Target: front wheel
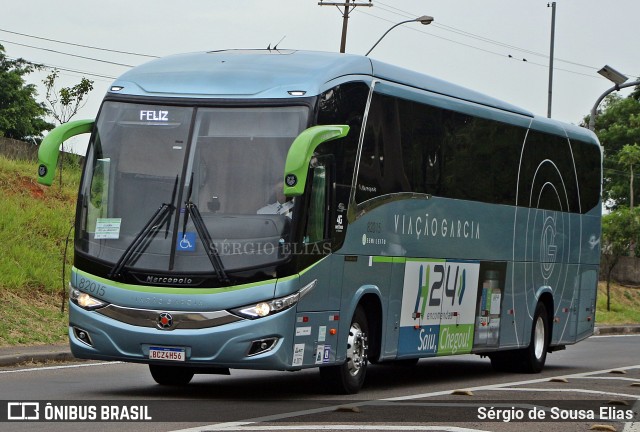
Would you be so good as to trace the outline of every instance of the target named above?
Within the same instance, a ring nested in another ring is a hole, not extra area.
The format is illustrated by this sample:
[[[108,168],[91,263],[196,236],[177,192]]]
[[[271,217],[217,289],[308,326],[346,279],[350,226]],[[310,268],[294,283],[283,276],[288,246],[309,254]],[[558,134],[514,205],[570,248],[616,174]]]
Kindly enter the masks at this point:
[[[366,316],[361,306],[358,306],[353,316],[349,331],[347,342],[347,357],[345,363],[335,366],[320,367],[320,374],[323,381],[335,392],[341,394],[355,394],[360,390],[364,382],[368,361],[367,357],[368,351],[368,344],[367,340],[368,328],[368,324]]]
[[[194,372],[189,368],[178,366],[172,366],[156,365],[150,364],[149,367],[150,373],[157,384],[174,386],[185,385],[189,383],[194,376]]]

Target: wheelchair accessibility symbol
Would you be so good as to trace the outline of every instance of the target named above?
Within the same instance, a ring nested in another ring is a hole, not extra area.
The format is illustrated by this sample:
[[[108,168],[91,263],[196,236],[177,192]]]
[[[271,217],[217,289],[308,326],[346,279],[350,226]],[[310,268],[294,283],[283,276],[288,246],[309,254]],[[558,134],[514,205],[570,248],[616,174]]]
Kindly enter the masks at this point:
[[[192,232],[188,232],[184,233],[180,232],[178,234],[178,239],[176,247],[176,251],[196,251],[196,233]]]

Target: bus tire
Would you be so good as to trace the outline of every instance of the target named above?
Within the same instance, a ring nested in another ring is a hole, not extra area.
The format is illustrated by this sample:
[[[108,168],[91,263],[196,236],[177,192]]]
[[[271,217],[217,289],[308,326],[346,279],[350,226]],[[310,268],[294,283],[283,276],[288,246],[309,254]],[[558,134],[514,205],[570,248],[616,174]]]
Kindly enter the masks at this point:
[[[340,394],[353,394],[358,393],[364,383],[368,362],[368,345],[367,336],[369,328],[366,316],[361,306],[358,306],[355,311],[351,323],[347,343],[347,357],[345,362],[341,365],[321,367],[320,372],[321,377],[331,391]]]
[[[493,370],[499,372],[512,372],[516,371],[518,364],[517,354],[511,351],[507,351],[505,352],[499,352],[491,354],[489,356]]]
[[[496,352],[488,355],[491,361],[491,365],[494,370],[500,372],[513,372],[536,373],[541,372],[545,364],[548,347],[549,337],[549,326],[546,308],[542,302],[538,302],[536,308],[532,325],[530,343],[527,348],[517,350]]]
[[[529,347],[522,351],[522,362],[523,372],[532,373],[537,373],[541,372],[545,364],[549,341],[549,325],[547,311],[545,306],[542,302],[538,302],[535,311],[532,325],[530,342]]]
[[[167,366],[150,364],[149,367],[150,372],[154,380],[160,385],[179,386],[188,384],[194,376],[194,371],[186,367],[174,366]]]

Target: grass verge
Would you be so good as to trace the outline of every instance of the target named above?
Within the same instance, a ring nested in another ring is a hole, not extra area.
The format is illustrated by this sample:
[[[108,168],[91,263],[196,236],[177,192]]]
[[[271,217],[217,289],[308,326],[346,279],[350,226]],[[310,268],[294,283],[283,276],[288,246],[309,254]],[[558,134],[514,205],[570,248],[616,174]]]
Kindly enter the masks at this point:
[[[596,323],[613,325],[624,324],[640,324],[640,287],[630,287],[612,283],[610,288],[611,294],[611,300],[610,311],[607,310],[606,282],[600,282],[598,286],[598,294],[596,312]]]
[[[36,178],[37,163],[10,159],[0,155],[0,242],[2,246],[0,260],[0,336],[0,346],[61,343],[66,341],[68,314],[60,312],[61,294],[63,288],[62,263],[66,239],[73,221],[80,174],[78,164],[64,166],[62,186],[57,177],[51,188],[38,185]],[[67,259],[67,274],[64,279],[68,280],[72,251],[69,251]]]

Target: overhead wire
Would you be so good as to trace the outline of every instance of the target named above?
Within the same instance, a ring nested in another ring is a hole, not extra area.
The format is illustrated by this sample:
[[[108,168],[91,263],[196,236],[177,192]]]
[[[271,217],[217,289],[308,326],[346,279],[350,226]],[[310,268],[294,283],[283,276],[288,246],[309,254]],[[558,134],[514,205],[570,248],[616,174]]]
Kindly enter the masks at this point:
[[[513,50],[523,52],[527,54],[549,59],[549,55],[538,52],[502,42],[460,29],[444,24],[433,22],[431,25],[442,30],[452,32],[467,37],[478,40],[482,42],[492,44]],[[395,14],[404,18],[414,18],[418,16],[408,11],[392,6],[378,0],[376,5],[382,5],[381,9],[387,12]],[[599,69],[598,67],[556,57],[554,57],[554,61],[570,64],[575,66],[589,69],[594,71]],[[497,53],[474,46],[442,37],[438,37],[447,41],[463,45],[486,52],[503,56],[503,54]],[[597,78],[597,77],[579,72],[561,68],[554,67],[555,70],[588,76]],[[544,65],[527,60],[529,63],[541,66],[548,67],[548,65]],[[431,33],[422,32],[431,35]],[[635,74],[626,74],[630,76]],[[366,13],[361,11],[359,13]]]
[[[0,39],[0,42],[2,42],[24,47],[40,50],[73,57],[78,58],[109,64],[118,66],[129,67],[129,68],[134,67],[133,65],[115,62],[110,61],[81,55],[69,53],[52,49],[34,46],[32,45],[24,44],[6,40],[4,39]]]
[[[518,51],[548,59],[549,57],[545,54],[512,45],[469,32],[444,24],[434,22],[431,26],[483,42]],[[154,55],[105,48],[48,38],[0,28],[0,32],[62,44],[108,52],[152,58],[159,58]],[[540,67],[548,68],[548,65],[515,56],[494,51],[434,34],[411,28],[411,30],[452,43],[498,56],[521,61]],[[63,55],[125,67],[134,67],[132,65],[105,60],[26,44],[0,39],[0,42],[51,52]],[[410,12],[377,0],[377,5],[382,11],[410,19],[417,16]],[[555,61],[567,63],[576,66],[596,70],[596,67],[555,57]],[[594,75],[557,67],[553,67],[556,70],[593,78],[599,78]],[[393,21],[370,13],[358,10],[358,12],[393,24]],[[91,76],[102,76],[92,72]],[[113,77],[101,75],[105,78],[113,79]],[[78,72],[71,70],[67,70],[71,72]]]
[[[518,60],[533,65],[545,68],[548,68],[548,65],[513,56],[513,55],[501,53],[469,44],[430,33],[414,28],[408,28],[408,29],[439,39],[441,39],[449,42],[467,47],[487,53],[509,59]],[[554,70],[556,70],[570,73],[580,75],[594,79],[599,79],[596,76],[562,68],[554,67]],[[360,14],[364,14],[383,21],[394,23],[393,21],[370,13],[369,12],[359,11]]]
[[[80,47],[102,51],[122,54],[139,56],[151,58],[159,58],[159,56],[147,54],[131,52],[98,47],[70,42],[47,38],[13,31],[0,28],[0,32],[8,33],[25,37],[57,43],[62,44]]]
[[[83,75],[87,75],[92,76],[98,78],[105,78],[109,80],[113,80],[117,78],[112,76],[85,71],[75,69],[71,69],[55,65],[52,65],[36,61],[29,60],[23,59],[34,65],[43,67],[47,69],[56,69],[62,71]],[[14,61],[19,59],[11,56],[7,56],[8,59]]]

